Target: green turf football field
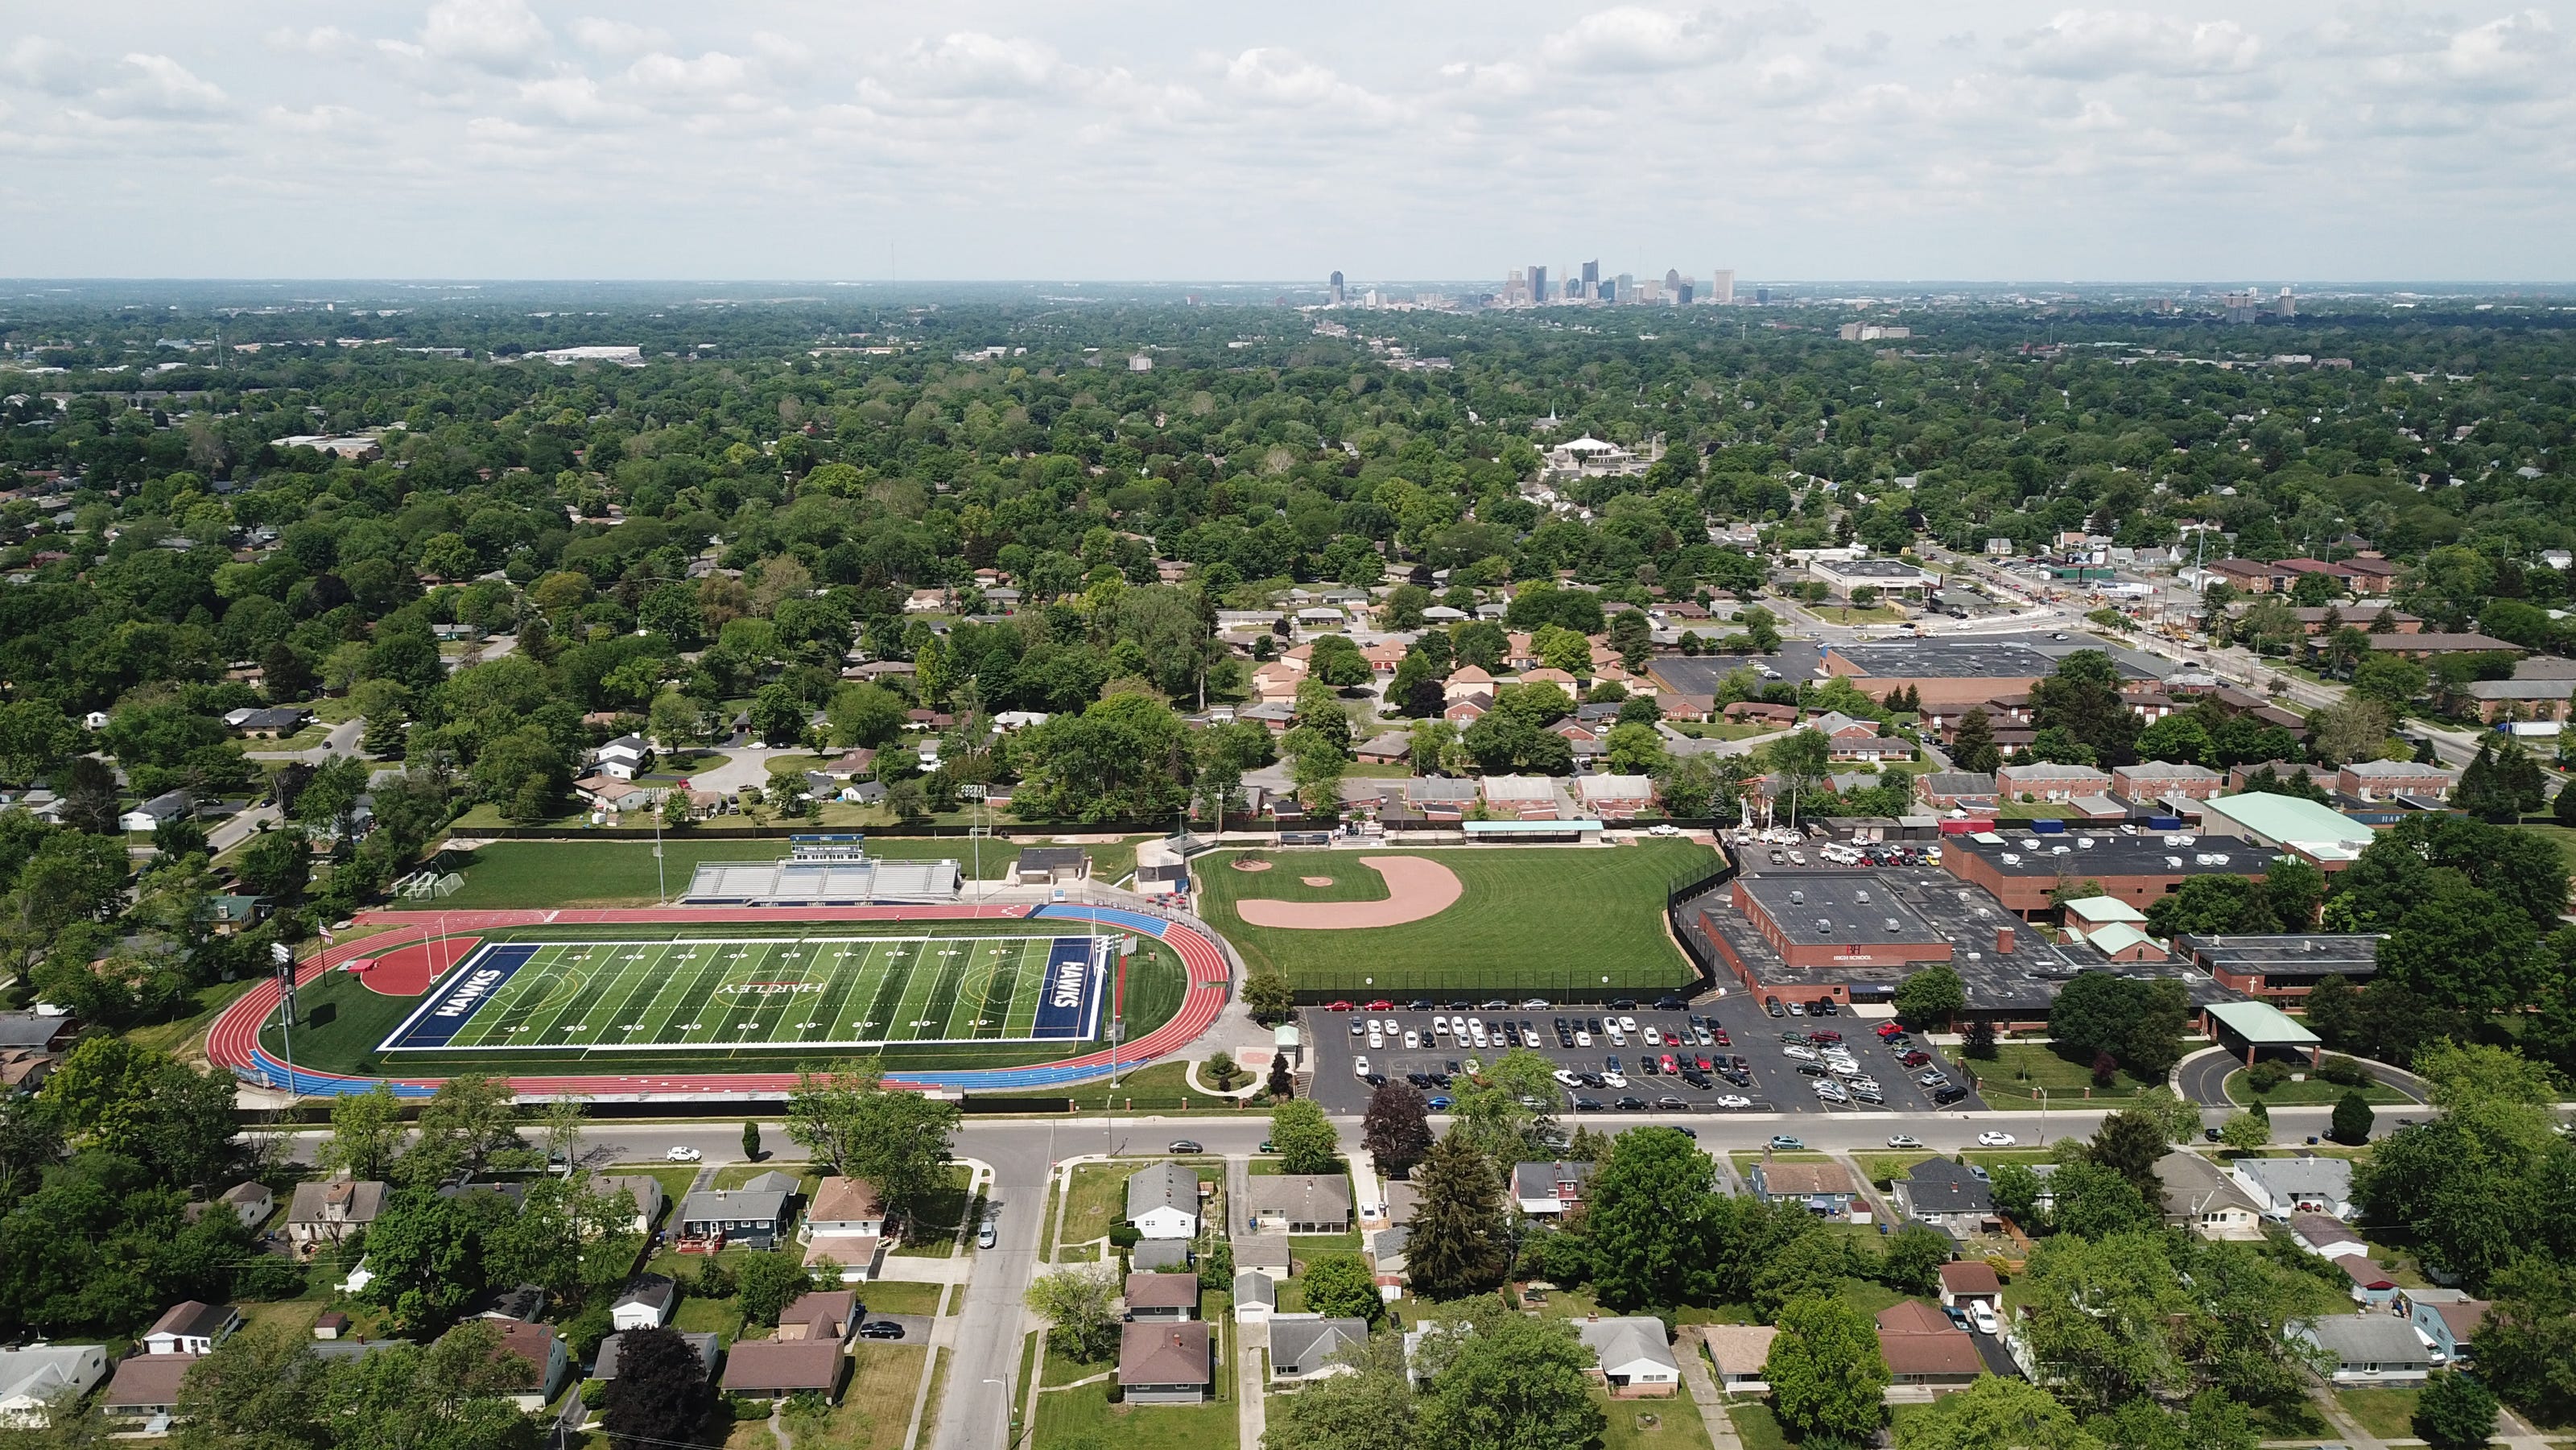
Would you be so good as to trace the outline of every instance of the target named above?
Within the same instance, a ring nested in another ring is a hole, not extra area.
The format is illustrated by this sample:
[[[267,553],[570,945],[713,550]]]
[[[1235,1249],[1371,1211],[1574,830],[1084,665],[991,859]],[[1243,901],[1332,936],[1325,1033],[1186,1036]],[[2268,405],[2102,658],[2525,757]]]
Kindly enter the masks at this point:
[[[1048,963],[1059,943],[1087,952],[1090,939],[1048,935],[560,942],[487,948],[435,987],[419,1011],[380,1045],[384,1051],[723,1049],[746,1047],[855,1047],[891,1043],[1006,1041],[1034,1039],[1048,984]],[[534,952],[491,991],[450,1010],[454,992],[499,953]],[[452,1028],[437,1019],[443,1008],[464,1019]]]

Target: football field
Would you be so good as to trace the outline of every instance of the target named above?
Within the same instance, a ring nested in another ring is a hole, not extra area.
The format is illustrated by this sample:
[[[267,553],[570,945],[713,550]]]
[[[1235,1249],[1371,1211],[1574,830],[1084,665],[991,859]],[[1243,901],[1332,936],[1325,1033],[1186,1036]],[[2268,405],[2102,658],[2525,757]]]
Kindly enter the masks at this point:
[[[1083,936],[813,936],[659,941],[486,942],[434,984],[420,1005],[379,1046],[384,1052],[726,1050],[750,1047],[867,1047],[903,1043],[1044,1041],[1081,1042],[1097,1038],[1118,939]]]

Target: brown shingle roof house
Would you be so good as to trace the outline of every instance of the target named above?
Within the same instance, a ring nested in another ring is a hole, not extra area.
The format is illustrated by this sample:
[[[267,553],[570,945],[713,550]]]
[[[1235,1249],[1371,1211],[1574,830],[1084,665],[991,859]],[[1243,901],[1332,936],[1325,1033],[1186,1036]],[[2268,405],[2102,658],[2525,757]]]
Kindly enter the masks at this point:
[[[845,1290],[808,1291],[792,1301],[782,1313],[776,1338],[783,1341],[809,1340],[840,1344],[846,1343],[857,1327],[858,1308],[855,1294]]]
[[[99,1404],[103,1412],[113,1418],[142,1418],[171,1413],[175,1408],[186,1373],[201,1357],[193,1354],[143,1354],[118,1362],[111,1385]]]
[[[1117,1376],[1126,1401],[1131,1404],[1200,1403],[1207,1398],[1212,1379],[1209,1327],[1203,1322],[1130,1322],[1123,1327]]]
[[[1877,1319],[1881,1353],[1895,1385],[1966,1385],[1984,1372],[1984,1363],[1971,1336],[1953,1326],[1941,1311],[1920,1300],[1905,1300],[1880,1312]]]
[[[722,1384],[725,1392],[782,1399],[797,1393],[820,1393],[830,1400],[837,1400],[847,1359],[839,1342],[831,1339],[771,1340],[736,1341],[728,1354]]]
[[[1199,1287],[1196,1274],[1180,1273],[1133,1272],[1125,1277],[1124,1293],[1129,1319],[1136,1320],[1186,1321],[1195,1318],[1198,1305]]]

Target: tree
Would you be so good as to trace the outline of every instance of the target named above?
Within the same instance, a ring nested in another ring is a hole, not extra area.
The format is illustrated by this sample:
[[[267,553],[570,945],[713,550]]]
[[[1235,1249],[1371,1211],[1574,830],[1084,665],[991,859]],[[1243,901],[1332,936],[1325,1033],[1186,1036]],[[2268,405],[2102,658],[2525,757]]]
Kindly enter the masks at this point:
[[[2359,1145],[2367,1142],[2376,1118],[2365,1096],[2356,1089],[2344,1093],[2336,1102],[2331,1115],[2329,1134],[2334,1141],[2348,1145]]]
[[[1560,1096],[1553,1074],[1557,1064],[1537,1052],[1514,1047],[1453,1089],[1452,1130],[1484,1154],[1499,1172],[1504,1165],[1551,1155],[1556,1130],[1548,1109]]]
[[[1427,1297],[1445,1299],[1488,1291],[1501,1281],[1510,1264],[1510,1240],[1498,1177],[1492,1164],[1454,1130],[1434,1143],[1413,1176],[1420,1194],[1406,1250],[1413,1289]]]
[[[868,1179],[891,1206],[908,1216],[915,1214],[928,1194],[947,1185],[954,1133],[961,1114],[957,1104],[912,1091],[888,1091],[881,1086],[882,1067],[872,1061],[860,1070],[818,1078],[805,1073],[789,1102],[786,1126],[791,1136],[820,1160],[846,1175]]]
[[[2477,1335],[2478,1374],[2504,1400],[2538,1423],[2561,1424],[2576,1416],[2576,1265],[2548,1261],[2535,1254],[2499,1276],[2494,1283],[2494,1304]]]
[[[386,1178],[405,1135],[401,1106],[388,1083],[379,1080],[365,1093],[343,1094],[333,1099],[330,1112],[331,1136],[316,1148],[315,1163],[324,1173],[344,1172],[358,1180]]]
[[[1968,1024],[1962,1034],[1962,1054],[1970,1059],[1991,1061],[1997,1057],[1995,1028],[1991,1020],[1977,1019]]]
[[[1870,1317],[1837,1300],[1813,1296],[1794,1301],[1782,1309],[1764,1373],[1771,1386],[1774,1411],[1783,1427],[1800,1440],[1861,1444],[1874,1435],[1884,1418],[1883,1395],[1890,1380]]]
[[[748,1161],[758,1163],[763,1156],[760,1126],[755,1120],[746,1119],[742,1126],[741,1141],[743,1157]]]
[[[1275,1396],[1269,1408],[1265,1444],[1271,1450],[1413,1450],[1419,1442],[1416,1429],[1417,1400],[1400,1335],[1386,1333],[1373,1336],[1343,1352],[1354,1372],[1310,1381],[1295,1394]]]
[[[2191,1013],[2188,994],[2179,981],[2126,979],[2088,970],[2067,981],[2050,1009],[2049,1022],[2055,1050],[2072,1062],[2090,1062],[2098,1054],[2107,1053],[2136,1076],[2162,1078],[2181,1057],[2182,1035]]]
[[[427,1184],[443,1182],[461,1173],[481,1173],[496,1153],[521,1146],[516,1130],[519,1112],[507,1080],[498,1077],[468,1073],[445,1079],[419,1112],[417,1138],[400,1160],[406,1182]]]
[[[2283,855],[2267,863],[2263,884],[2263,895],[2272,915],[2288,930],[2306,930],[2313,925],[2327,890],[2327,881],[2321,869],[2301,858]]]
[[[2022,1380],[1983,1374],[1963,1391],[1937,1398],[1929,1409],[1896,1423],[1894,1434],[1896,1450],[2101,1450],[2102,1442],[2079,1429],[2072,1415],[2045,1390]]]
[[[1808,729],[1790,732],[1763,748],[1762,756],[1769,769],[1783,776],[1792,802],[1794,818],[1796,804],[1817,780],[1825,778],[1830,772],[1831,743],[1821,731]]]
[[[786,1309],[811,1287],[811,1280],[797,1251],[790,1248],[757,1252],[747,1255],[736,1268],[739,1301],[748,1322],[763,1326],[775,1326]]]
[[[1589,1247],[1595,1288],[1601,1304],[1619,1310],[1700,1302],[1710,1297],[1718,1248],[1719,1202],[1710,1192],[1710,1162],[1693,1141],[1670,1129],[1638,1128],[1618,1135],[1586,1187],[1582,1234]]]
[[[1285,975],[1273,968],[1257,968],[1248,974],[1242,990],[1242,997],[1248,1012],[1257,1023],[1275,1025],[1289,1020],[1295,1013],[1294,993]]]
[[[1307,1310],[1329,1317],[1351,1317],[1374,1323],[1386,1307],[1371,1271],[1358,1254],[1347,1252],[1323,1252],[1308,1258],[1304,1276]]]
[[[1571,1322],[1523,1316],[1490,1299],[1429,1329],[1418,1363],[1428,1374],[1430,1390],[1420,1401],[1415,1443],[1469,1450],[1552,1450],[1596,1444],[1606,1424],[1587,1372],[1597,1359],[1580,1341]]]
[[[1391,1079],[1373,1092],[1363,1123],[1363,1144],[1380,1172],[1392,1177],[1405,1177],[1430,1149],[1433,1139],[1428,1120],[1428,1103],[1421,1091],[1407,1082]]]
[[[1951,1243],[1945,1235],[1922,1224],[1908,1224],[1888,1240],[1875,1274],[1881,1283],[1904,1294],[1936,1294],[1939,1290],[1939,1269],[1951,1258]]]
[[[1270,1138],[1280,1155],[1282,1170],[1290,1174],[1317,1174],[1332,1172],[1341,1161],[1337,1133],[1320,1106],[1308,1100],[1298,1099],[1277,1104],[1270,1114]]]
[[[1107,1268],[1094,1267],[1062,1269],[1037,1277],[1026,1292],[1027,1307],[1050,1322],[1049,1348],[1080,1363],[1097,1363],[1115,1353],[1121,1333],[1117,1305],[1121,1284]]]
[[[116,781],[110,766],[93,755],[74,756],[64,771],[65,779],[60,789],[63,802],[62,821],[74,830],[103,836],[117,831],[119,814]]]
[[[1899,1019],[1919,1030],[1929,1031],[1943,1029],[1966,1005],[1964,985],[1956,970],[1945,965],[1934,965],[1922,969],[1907,977],[1897,988],[1893,1004]]]
[[[2488,1443],[2495,1428],[2498,1409],[2497,1396],[2475,1378],[2456,1370],[2437,1370],[2432,1373],[2419,1396],[2410,1427],[2435,1450],[2473,1450]]]
[[[2386,702],[2354,691],[2338,703],[2316,710],[2308,719],[2315,755],[2328,763],[2347,764],[2375,759],[2394,727],[2394,713]]]
[[[2220,1128],[2221,1143],[2233,1152],[2251,1154],[2269,1145],[2271,1130],[2267,1119],[2249,1111],[2240,1111],[2229,1116]]]
[[[1962,770],[1977,772],[1993,772],[2001,762],[2000,752],[1994,741],[1991,719],[1983,708],[1971,708],[1960,718],[1951,750],[1951,757]]]
[[[2090,1163],[2117,1172],[2139,1190],[2142,1197],[2160,1197],[2161,1186],[2153,1165],[2171,1149],[2167,1126],[2151,1114],[2132,1107],[2107,1116],[2085,1150]]]
[[[703,1424],[713,1403],[703,1361],[678,1331],[666,1327],[625,1331],[619,1341],[617,1375],[602,1391],[599,1407],[612,1450],[656,1450],[663,1445],[688,1442]]]
[[[2035,724],[2040,730],[2063,729],[2093,753],[2105,768],[2135,762],[2134,745],[2143,723],[2122,694],[2120,670],[2102,650],[2078,650],[2062,659],[2051,675],[2034,682],[2031,692]]]
[[[234,869],[244,887],[254,894],[271,898],[275,902],[291,904],[301,900],[311,874],[311,855],[309,839],[302,830],[291,826],[284,829],[260,833],[243,850]]]
[[[1284,1052],[1275,1052],[1265,1083],[1265,1090],[1272,1101],[1283,1103],[1293,1097],[1295,1085],[1294,1076]]]

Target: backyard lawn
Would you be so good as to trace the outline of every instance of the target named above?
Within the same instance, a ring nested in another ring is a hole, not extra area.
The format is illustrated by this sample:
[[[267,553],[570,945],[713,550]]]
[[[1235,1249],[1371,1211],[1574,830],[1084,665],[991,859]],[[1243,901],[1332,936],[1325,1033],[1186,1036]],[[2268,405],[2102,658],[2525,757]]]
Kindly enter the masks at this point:
[[[2334,1393],[2338,1403],[2369,1435],[2383,1440],[2415,1438],[2411,1420],[2421,1392],[2417,1389],[2389,1387],[2338,1388]]]
[[[1608,1420],[1600,1443],[1603,1450],[1705,1450],[1712,1444],[1696,1405],[1686,1391],[1665,1399],[1615,1400],[1601,1390],[1595,1395]]]
[[[1692,969],[1669,938],[1662,916],[1667,889],[1678,881],[1703,875],[1719,862],[1711,848],[1689,841],[1660,839],[1613,847],[1450,849],[1270,853],[1276,869],[1256,873],[1232,870],[1228,853],[1203,857],[1204,915],[1254,967],[1276,967],[1302,990],[1401,997],[1414,993],[1437,997],[1468,990],[1565,996],[1608,986],[1650,991],[1688,981]],[[1234,909],[1237,900],[1357,901],[1386,899],[1385,882],[1359,861],[1361,855],[1421,856],[1455,872],[1464,891],[1458,901],[1431,917],[1402,925],[1342,930],[1253,927]],[[1330,887],[1305,887],[1304,876],[1330,877]]]
[[[1121,1450],[1224,1450],[1239,1444],[1233,1356],[1238,1350],[1228,1294],[1209,1290],[1201,1294],[1201,1318],[1209,1323],[1217,1346],[1213,1376],[1214,1398],[1199,1405],[1131,1405],[1109,1402],[1113,1385],[1108,1381],[1042,1393],[1037,1397],[1032,1445],[1043,1447],[1089,1443]],[[1076,1379],[1114,1367],[1115,1363],[1083,1367]],[[1045,1380],[1055,1381],[1054,1356],[1050,1355]]]

